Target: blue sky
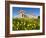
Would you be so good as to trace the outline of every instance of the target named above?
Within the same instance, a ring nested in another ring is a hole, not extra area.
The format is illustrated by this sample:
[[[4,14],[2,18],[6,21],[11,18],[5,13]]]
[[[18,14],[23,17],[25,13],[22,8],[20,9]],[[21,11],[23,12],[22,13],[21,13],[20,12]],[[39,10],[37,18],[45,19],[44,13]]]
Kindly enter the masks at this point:
[[[17,11],[21,10],[21,9],[25,11],[25,14],[31,14],[32,13],[37,16],[40,16],[40,8],[25,8],[21,7],[23,8],[19,7],[14,7],[13,6],[12,11],[13,16],[17,16],[19,13]]]

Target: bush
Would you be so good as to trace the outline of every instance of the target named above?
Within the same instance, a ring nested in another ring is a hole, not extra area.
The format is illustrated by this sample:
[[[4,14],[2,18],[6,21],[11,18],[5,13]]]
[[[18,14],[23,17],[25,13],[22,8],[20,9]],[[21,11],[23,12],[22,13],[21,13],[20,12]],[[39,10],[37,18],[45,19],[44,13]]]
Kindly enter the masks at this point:
[[[39,30],[40,28],[40,19],[36,19],[26,18],[13,18],[13,23],[12,21],[13,27],[13,31],[18,30]]]

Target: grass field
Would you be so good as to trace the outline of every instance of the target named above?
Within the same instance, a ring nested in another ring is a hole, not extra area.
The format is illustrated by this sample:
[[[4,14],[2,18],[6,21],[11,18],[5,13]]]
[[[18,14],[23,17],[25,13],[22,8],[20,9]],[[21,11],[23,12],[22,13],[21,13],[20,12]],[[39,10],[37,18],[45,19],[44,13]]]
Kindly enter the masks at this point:
[[[14,29],[12,29],[13,31],[18,30],[39,30],[40,28],[40,18],[36,19],[30,18],[13,18],[12,22],[13,26],[12,28]]]

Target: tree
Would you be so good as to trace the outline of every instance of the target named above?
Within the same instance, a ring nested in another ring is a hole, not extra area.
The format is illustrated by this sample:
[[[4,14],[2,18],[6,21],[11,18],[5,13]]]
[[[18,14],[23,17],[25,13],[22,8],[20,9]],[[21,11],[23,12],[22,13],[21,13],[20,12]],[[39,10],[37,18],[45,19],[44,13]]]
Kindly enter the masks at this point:
[[[38,19],[40,19],[40,16],[38,16]]]

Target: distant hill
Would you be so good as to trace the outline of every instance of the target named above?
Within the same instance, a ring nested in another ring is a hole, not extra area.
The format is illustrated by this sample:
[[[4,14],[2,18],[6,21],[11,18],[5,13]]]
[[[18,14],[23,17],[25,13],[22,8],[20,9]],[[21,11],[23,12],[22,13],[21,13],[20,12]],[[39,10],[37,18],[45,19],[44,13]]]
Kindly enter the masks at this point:
[[[28,15],[29,14],[24,14],[24,16],[23,17],[20,15],[15,16],[14,18],[33,18],[37,19],[38,17],[39,16]]]

